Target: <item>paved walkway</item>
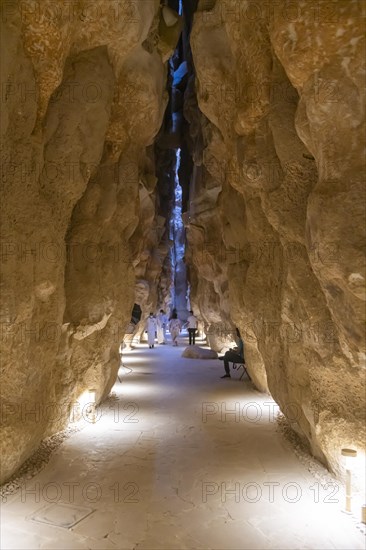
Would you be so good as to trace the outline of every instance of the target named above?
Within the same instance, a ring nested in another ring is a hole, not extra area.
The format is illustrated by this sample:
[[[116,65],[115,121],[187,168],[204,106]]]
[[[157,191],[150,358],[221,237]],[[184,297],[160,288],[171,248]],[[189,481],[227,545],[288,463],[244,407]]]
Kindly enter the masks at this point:
[[[236,378],[220,380],[224,365],[218,361],[182,359],[183,341],[179,347],[159,346],[150,351],[145,344],[124,355],[123,361],[133,372],[122,369],[114,390],[119,400],[109,400],[97,422],[70,437],[55,453],[44,470],[28,481],[21,491],[9,498],[2,508],[2,548],[7,549],[154,549],[355,549],[364,548],[363,540],[349,518],[340,512],[340,505],[333,489],[322,488],[299,461],[279,432],[273,415],[274,409],[271,399],[255,390],[250,382]]]

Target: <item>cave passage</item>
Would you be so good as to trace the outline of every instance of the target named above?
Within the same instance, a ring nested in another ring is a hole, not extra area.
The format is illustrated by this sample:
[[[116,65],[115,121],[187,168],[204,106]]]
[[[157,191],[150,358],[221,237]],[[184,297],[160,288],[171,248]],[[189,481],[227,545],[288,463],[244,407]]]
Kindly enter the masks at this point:
[[[186,335],[182,335],[178,349],[169,344],[149,350],[145,344],[137,344],[135,349],[124,353],[117,381],[110,397],[98,410],[95,424],[87,422],[85,427],[65,441],[46,467],[22,487],[20,492],[9,499],[2,509],[2,536],[7,549],[52,548],[84,549],[103,544],[103,549],[115,548],[174,549],[192,548],[223,549],[243,549],[363,548],[362,539],[341,511],[340,491],[321,466],[304,453],[298,447],[295,454],[291,444],[285,441],[277,426],[278,407],[269,395],[259,394],[249,383],[240,383],[236,374],[223,384],[219,377],[223,366],[216,360],[205,360],[204,365],[180,356],[187,343]]]
[[[362,549],[366,527],[365,490],[366,303],[365,88],[365,3],[357,0],[278,0],[274,2],[238,0],[9,0],[1,3],[2,58],[1,75],[1,236],[0,251],[1,435],[1,547],[8,549],[236,549]],[[166,331],[174,309],[184,327],[175,349],[167,332],[167,343],[147,346],[147,323],[164,322]],[[246,377],[232,367],[231,377],[223,378],[222,356],[236,344],[237,329],[244,343]],[[192,309],[199,325],[196,346],[188,345],[185,322]]]

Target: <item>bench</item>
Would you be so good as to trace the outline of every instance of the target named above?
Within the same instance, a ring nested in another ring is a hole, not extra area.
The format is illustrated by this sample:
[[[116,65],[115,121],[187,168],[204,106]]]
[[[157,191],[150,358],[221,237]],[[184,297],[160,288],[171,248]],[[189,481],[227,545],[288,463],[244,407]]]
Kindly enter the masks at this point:
[[[241,375],[239,380],[242,380],[243,376],[246,374],[249,380],[251,381],[251,378],[247,370],[245,363],[233,363],[233,370],[238,370],[242,367],[243,371]]]

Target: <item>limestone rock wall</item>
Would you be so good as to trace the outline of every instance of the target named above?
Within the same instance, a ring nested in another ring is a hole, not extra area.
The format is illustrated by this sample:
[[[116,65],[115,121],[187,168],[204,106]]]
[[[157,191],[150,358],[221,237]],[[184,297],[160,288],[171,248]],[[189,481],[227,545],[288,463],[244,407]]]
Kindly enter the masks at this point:
[[[3,374],[1,384],[3,414],[1,479],[6,479],[34,450],[42,438],[63,427],[76,400],[89,389],[96,389],[98,401],[106,396],[115,379],[119,363],[118,348],[130,318],[134,301],[135,279],[145,279],[153,289],[168,250],[165,244],[160,244],[165,221],[156,213],[155,170],[152,144],[162,122],[167,101],[166,82],[166,59],[174,49],[180,26],[180,19],[167,8],[161,9],[158,0],[145,0],[112,4],[104,1],[59,3],[46,0],[31,7],[17,0],[2,6],[3,39],[6,47],[1,69],[3,98],[2,137],[3,147],[2,170],[2,319]]]
[[[192,294],[207,322],[215,322],[214,312],[225,317],[229,315],[244,337],[249,370],[257,387],[269,390],[296,430],[309,442],[314,454],[337,471],[341,447],[353,446],[362,449],[364,433],[363,419],[365,339],[362,333],[365,321],[364,202],[365,192],[362,183],[365,136],[363,91],[364,57],[364,21],[361,3],[344,1],[332,3],[331,12],[316,2],[239,3],[201,0],[194,18],[191,40],[199,108],[209,121],[203,136],[203,151],[195,160],[197,176],[191,190],[187,229],[190,242],[190,266]],[[225,247],[221,259],[219,246],[222,241]],[[210,239],[218,246],[209,248]]]
[[[186,82],[183,91],[182,123],[185,149],[186,153],[182,158],[180,174],[184,200],[183,219],[186,230],[186,247],[185,260],[190,288],[190,304],[199,320],[199,330],[205,333],[209,344],[213,349],[220,351],[233,345],[234,326],[231,320],[229,309],[226,259],[227,255],[223,240],[222,222],[217,210],[217,201],[222,188],[222,174],[216,161],[214,149],[218,142],[214,135],[217,130],[200,110],[197,101],[195,85],[195,75],[191,49],[188,49],[190,25],[186,27],[185,56],[187,68]],[[190,162],[187,161],[188,151],[190,155]],[[188,7],[189,17],[193,16]]]
[[[248,367],[255,385],[264,392],[269,390],[298,433],[308,441],[314,454],[337,471],[341,446],[363,447],[365,349],[364,170],[365,125],[364,110],[364,18],[362,2],[343,0],[326,5],[315,1],[260,3],[232,0],[199,0],[190,37],[193,60],[188,45],[195,0],[185,1],[186,23],[180,43],[182,63],[174,67],[178,74],[168,76],[167,61],[173,53],[182,27],[182,18],[158,0],[110,3],[103,0],[56,3],[52,0],[31,4],[16,0],[1,4],[3,55],[1,67],[2,99],[2,145],[1,339],[3,355],[2,395],[2,480],[8,478],[46,436],[65,426],[75,402],[90,389],[95,389],[98,402],[107,395],[116,377],[119,361],[118,349],[130,320],[133,304],[139,304],[143,314],[134,334],[141,336],[148,311],[170,304],[171,288],[169,221],[173,204],[174,149],[181,147],[185,161],[181,165],[183,216],[187,237],[186,264],[190,285],[190,302],[202,321],[212,347],[219,351],[231,342],[234,327],[239,326],[245,341]],[[167,78],[176,80],[170,98],[166,90]],[[168,116],[155,144],[169,100]]]

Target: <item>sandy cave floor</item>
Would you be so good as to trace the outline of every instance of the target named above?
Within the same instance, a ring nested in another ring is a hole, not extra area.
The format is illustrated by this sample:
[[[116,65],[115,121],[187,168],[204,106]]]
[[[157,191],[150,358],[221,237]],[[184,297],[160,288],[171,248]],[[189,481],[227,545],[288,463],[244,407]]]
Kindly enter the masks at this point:
[[[270,397],[257,392],[245,377],[241,382],[235,370],[231,379],[220,380],[224,365],[220,361],[183,359],[181,355],[187,341],[181,337],[180,347],[158,346],[150,351],[145,343],[124,354],[123,362],[132,372],[122,367],[113,391],[115,398],[110,398],[99,411],[97,421],[74,433],[55,451],[46,467],[1,504],[1,549],[18,549],[192,549],[361,549],[365,547],[363,535],[357,530],[351,518],[341,512],[342,492],[336,487],[323,487],[298,458],[278,428],[274,404]]]

